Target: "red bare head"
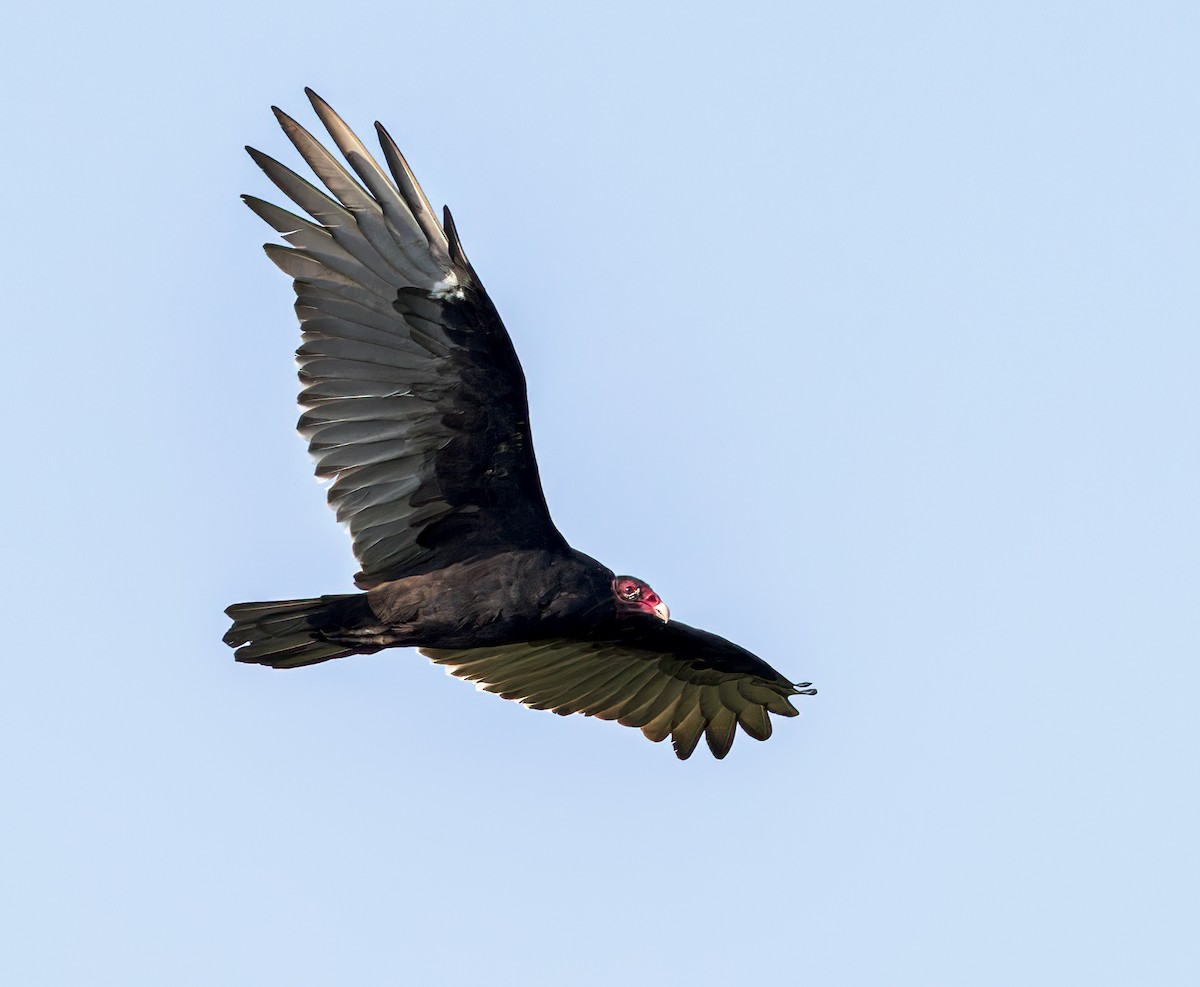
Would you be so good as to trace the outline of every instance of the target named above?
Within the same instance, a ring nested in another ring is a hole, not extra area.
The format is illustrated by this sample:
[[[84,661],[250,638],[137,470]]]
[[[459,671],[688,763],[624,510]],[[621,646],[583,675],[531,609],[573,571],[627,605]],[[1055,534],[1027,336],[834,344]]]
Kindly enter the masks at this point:
[[[644,612],[665,622],[669,620],[669,608],[648,585],[635,577],[627,576],[618,576],[613,580],[612,587],[620,612]]]

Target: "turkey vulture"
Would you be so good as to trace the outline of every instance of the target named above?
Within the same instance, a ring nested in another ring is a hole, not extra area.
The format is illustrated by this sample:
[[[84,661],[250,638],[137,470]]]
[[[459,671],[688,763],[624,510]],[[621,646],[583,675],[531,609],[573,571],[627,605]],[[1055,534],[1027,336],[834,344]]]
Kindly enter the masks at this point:
[[[789,696],[814,693],[807,682],[791,683],[755,655],[716,635],[670,620],[667,606],[644,581],[615,573],[570,546],[550,519],[532,446],[524,375],[508,334],[463,250],[448,208],[441,224],[399,150],[381,124],[376,126],[390,178],[346,124],[311,89],[306,91],[317,115],[354,174],[294,120],[275,108],[281,128],[330,194],[256,149],[246,148],[271,181],[312,219],[308,220],[250,195],[243,201],[291,245],[267,244],[265,253],[293,280],[303,343],[297,352],[303,413],[298,423],[339,520],[348,525],[360,570],[354,581],[362,592],[299,600],[237,604],[226,609],[234,624],[224,638],[242,662],[289,668],[409,645],[478,687],[533,708],[594,716],[639,728],[655,743],[670,736],[679,759],[690,757],[702,733],[717,759],[728,754],[738,725],[758,741],[771,736],[770,713],[795,716]]]

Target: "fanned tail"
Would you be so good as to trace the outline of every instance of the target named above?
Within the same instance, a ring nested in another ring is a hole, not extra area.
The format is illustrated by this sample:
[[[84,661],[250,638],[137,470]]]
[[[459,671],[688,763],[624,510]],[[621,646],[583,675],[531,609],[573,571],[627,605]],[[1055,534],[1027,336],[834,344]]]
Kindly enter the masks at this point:
[[[285,601],[240,603],[228,607],[225,612],[235,622],[223,639],[226,644],[237,649],[235,657],[237,661],[267,665],[274,668],[293,668],[378,649],[335,641],[338,631],[347,631],[375,622],[364,593]]]

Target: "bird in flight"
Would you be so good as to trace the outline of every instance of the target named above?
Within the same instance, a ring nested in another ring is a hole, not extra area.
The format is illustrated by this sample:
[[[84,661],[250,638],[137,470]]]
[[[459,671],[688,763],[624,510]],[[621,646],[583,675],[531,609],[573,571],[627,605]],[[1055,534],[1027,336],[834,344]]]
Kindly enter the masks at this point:
[[[301,326],[299,424],[338,519],[348,526],[360,570],[354,580],[361,592],[295,600],[235,604],[225,611],[234,623],[224,638],[241,661],[287,669],[393,647],[415,647],[457,676],[535,709],[588,715],[639,728],[655,743],[670,737],[677,757],[690,758],[702,734],[717,759],[728,754],[738,728],[761,741],[773,732],[769,714],[796,716],[790,696],[815,694],[809,682],[792,683],[758,657],[721,637],[671,619],[666,603],[641,579],[616,573],[570,546],[551,521],[534,457],[523,370],[499,316],[463,250],[448,208],[440,222],[398,148],[380,123],[376,127],[390,177],[338,115],[315,92],[305,90],[317,115],[354,174],[302,126],[275,107],[280,126],[326,190],[253,148],[246,149],[268,177],[311,221],[250,195],[243,201],[290,245],[266,244],[266,255],[293,280]]]

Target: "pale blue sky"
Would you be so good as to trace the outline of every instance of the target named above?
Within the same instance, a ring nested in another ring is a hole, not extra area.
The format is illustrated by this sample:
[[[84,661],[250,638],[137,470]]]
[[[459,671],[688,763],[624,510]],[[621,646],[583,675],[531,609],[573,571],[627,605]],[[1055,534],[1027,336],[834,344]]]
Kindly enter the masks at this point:
[[[424,984],[1188,985],[1197,983],[1200,499],[1199,9],[1186,3],[473,4],[297,3],[26,7],[8,19],[4,267],[8,312],[7,673],[0,697],[3,791],[0,981],[19,985]],[[290,155],[267,108],[275,102],[311,123],[302,86],[313,85],[361,132],[384,120],[436,203],[451,203],[468,252],[506,320],[528,374],[536,446],[554,518],[577,547],[651,582],[679,618],[729,636],[822,691],[766,745],[741,737],[726,762],[677,760],[630,729],[531,712],[474,691],[408,651],[282,673],[236,665],[220,639],[229,602],[346,591],[355,567],[296,434],[291,289],[258,249],[271,233],[236,197],[274,194],[240,147]]]

